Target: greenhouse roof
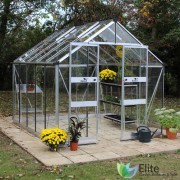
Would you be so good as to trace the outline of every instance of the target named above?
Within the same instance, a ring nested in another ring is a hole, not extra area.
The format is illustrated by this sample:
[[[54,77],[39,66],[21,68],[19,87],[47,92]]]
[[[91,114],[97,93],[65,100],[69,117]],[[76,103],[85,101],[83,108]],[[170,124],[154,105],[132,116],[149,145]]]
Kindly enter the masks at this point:
[[[69,57],[70,43],[75,42],[91,43],[105,45],[111,45],[113,49],[113,45],[123,45],[140,46],[144,45],[137,39],[124,27],[118,22],[113,20],[107,20],[105,21],[89,23],[84,25],[65,28],[61,30],[54,33],[38,44],[25,53],[14,61],[16,63],[28,63],[51,64],[57,62],[61,63],[62,62]],[[149,55],[151,56],[151,62],[156,62],[154,63],[162,65],[162,63],[154,54],[149,51]],[[116,62],[115,58],[106,52],[110,59]],[[102,60],[100,57],[100,61],[108,63],[107,60]],[[74,52],[78,50],[78,48],[74,48],[73,51]]]

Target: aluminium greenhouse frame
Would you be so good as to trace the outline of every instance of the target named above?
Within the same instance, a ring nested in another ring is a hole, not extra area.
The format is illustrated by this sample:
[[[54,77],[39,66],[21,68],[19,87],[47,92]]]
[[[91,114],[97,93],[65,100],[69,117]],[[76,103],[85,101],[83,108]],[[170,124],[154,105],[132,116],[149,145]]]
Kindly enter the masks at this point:
[[[103,96],[101,89],[103,89],[102,84],[99,79],[99,71],[106,67],[122,69],[122,85],[111,85],[111,92],[113,88],[121,88],[121,94],[119,103],[112,103],[111,106],[117,105],[120,109],[121,125],[121,140],[132,139],[126,132],[126,108],[131,106],[135,106],[136,125],[147,124],[152,106],[154,100],[158,90],[161,89],[162,107],[164,102],[164,67],[162,62],[144,45],[136,38],[124,27],[118,22],[114,20],[97,22],[75,27],[66,28],[56,32],[15,60],[13,64],[13,120],[24,127],[39,133],[40,129],[50,127],[46,124],[52,121],[49,114],[47,118],[47,113],[55,112],[53,120],[56,126],[61,126],[61,110],[63,105],[62,100],[65,91],[68,99],[67,110],[68,114],[67,118],[67,125],[72,115],[71,110],[75,108],[75,113],[79,112],[77,106],[80,106],[86,109],[86,119],[90,118],[87,108],[91,106],[95,108],[96,126],[95,124],[94,138],[85,138],[86,143],[92,143],[97,142],[99,124],[100,104],[106,107],[105,103],[111,103],[101,97]],[[72,98],[82,93],[88,98],[87,92],[91,91],[93,85],[94,95],[91,94],[95,100],[91,100],[79,102],[72,102]],[[135,99],[126,99],[126,87],[136,87],[136,95]],[[130,77],[125,75],[126,61],[131,71],[134,71]],[[29,80],[33,81],[35,89],[31,92],[28,91],[28,84]],[[122,46],[122,57],[119,57],[116,53],[117,46]],[[49,98],[54,110],[47,110],[49,105]],[[42,123],[43,120],[43,127],[37,128],[38,123]],[[157,72],[152,78],[150,73],[157,70]],[[30,118],[34,127],[29,128]],[[74,73],[77,66],[80,72]],[[75,63],[79,62],[79,64],[72,64],[72,59]],[[92,74],[82,74],[87,71]],[[51,96],[49,95],[51,91],[55,93]],[[88,131],[86,128],[86,137],[88,137]],[[54,75],[53,82],[50,78]],[[155,81],[150,84],[154,77]],[[41,85],[38,78],[42,80]],[[38,106],[42,107],[39,111]],[[120,60],[123,63],[119,65]],[[22,105],[25,107],[23,111]],[[80,92],[84,89],[84,92]],[[32,104],[30,108],[29,104]],[[143,110],[143,116],[141,112]]]

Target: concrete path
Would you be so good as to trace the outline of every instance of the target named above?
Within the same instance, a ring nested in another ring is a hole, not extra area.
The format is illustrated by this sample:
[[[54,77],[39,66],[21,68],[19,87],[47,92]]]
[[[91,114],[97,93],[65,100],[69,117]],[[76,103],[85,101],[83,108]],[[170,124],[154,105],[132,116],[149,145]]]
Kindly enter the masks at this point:
[[[165,138],[157,138],[153,139],[150,143],[141,143],[138,141],[120,141],[118,134],[104,132],[100,130],[100,135],[98,144],[88,145],[84,145],[80,146],[77,152],[70,151],[69,147],[65,147],[61,148],[59,152],[53,152],[49,151],[48,147],[40,141],[40,139],[29,133],[21,128],[17,126],[12,122],[11,117],[6,118],[0,118],[0,130],[20,146],[27,151],[32,155],[38,160],[46,166],[58,165],[62,165],[76,163],[84,163],[94,161],[105,160],[120,159],[124,157],[140,155],[140,154],[159,153],[159,152],[174,151],[180,148],[180,134],[178,134],[178,138],[174,140],[170,140]]]

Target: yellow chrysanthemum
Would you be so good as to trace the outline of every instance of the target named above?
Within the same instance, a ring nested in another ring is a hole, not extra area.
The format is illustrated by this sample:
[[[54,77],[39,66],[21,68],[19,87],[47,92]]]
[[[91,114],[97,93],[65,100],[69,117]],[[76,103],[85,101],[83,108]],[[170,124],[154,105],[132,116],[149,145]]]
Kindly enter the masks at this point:
[[[60,144],[65,143],[68,138],[67,132],[65,130],[58,128],[50,128],[46,129],[43,129],[41,132],[40,137],[41,141],[46,143],[48,145],[52,147],[54,148],[52,149],[56,149],[56,147]]]
[[[106,69],[102,70],[99,74],[100,80],[110,80],[108,79],[113,80],[116,78],[117,73],[112,70],[108,69]]]

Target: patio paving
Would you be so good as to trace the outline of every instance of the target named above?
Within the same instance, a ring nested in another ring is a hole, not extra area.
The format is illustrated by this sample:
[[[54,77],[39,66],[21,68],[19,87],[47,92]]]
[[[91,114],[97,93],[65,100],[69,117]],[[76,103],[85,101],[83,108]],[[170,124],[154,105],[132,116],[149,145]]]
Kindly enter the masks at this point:
[[[142,154],[158,153],[163,152],[174,151],[180,148],[180,132],[176,140],[171,140],[164,138],[155,138],[149,143],[142,143],[136,140],[122,141],[119,140],[120,131],[117,127],[113,126],[114,125],[106,127],[104,123],[100,128],[99,133],[98,144],[84,145],[79,146],[78,151],[70,151],[69,147],[64,147],[60,148],[60,151],[56,152],[51,152],[46,145],[41,142],[39,138],[31,134],[25,130],[18,126],[14,124],[11,117],[6,118],[0,118],[0,130],[20,146],[27,151],[32,155],[38,160],[46,166],[59,165],[64,165],[76,163],[83,163],[95,161],[106,160],[119,159],[130,156],[134,156]],[[103,119],[100,121],[108,121]],[[108,131],[105,130],[107,127]]]

